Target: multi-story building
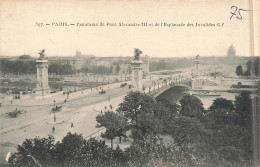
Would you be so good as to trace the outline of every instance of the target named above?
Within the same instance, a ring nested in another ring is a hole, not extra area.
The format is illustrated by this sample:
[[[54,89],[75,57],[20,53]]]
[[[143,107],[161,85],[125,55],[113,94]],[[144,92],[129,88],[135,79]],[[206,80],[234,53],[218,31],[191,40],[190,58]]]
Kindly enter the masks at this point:
[[[73,70],[79,70],[85,67],[93,65],[92,61],[96,58],[95,57],[94,55],[82,55],[81,51],[78,51],[77,49],[75,56],[65,57],[48,57],[49,64],[50,63],[54,63],[65,64],[69,64],[71,65]]]

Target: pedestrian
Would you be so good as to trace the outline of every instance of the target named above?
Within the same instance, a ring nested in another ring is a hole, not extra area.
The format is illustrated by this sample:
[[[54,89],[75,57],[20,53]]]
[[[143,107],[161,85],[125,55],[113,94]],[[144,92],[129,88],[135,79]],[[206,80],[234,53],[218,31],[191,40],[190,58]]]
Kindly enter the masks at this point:
[[[71,122],[71,128],[75,127],[74,126],[73,122]]]
[[[52,133],[56,132],[55,131],[55,127],[52,128]]]
[[[11,103],[12,105],[12,100],[10,101]]]
[[[101,114],[103,114],[102,110],[101,109]]]

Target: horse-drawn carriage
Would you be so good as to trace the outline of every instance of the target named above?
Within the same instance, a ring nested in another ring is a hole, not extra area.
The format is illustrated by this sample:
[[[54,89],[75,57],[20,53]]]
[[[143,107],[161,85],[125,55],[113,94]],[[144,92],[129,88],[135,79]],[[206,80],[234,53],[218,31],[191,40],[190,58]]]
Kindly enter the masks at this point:
[[[18,117],[20,114],[25,114],[26,116],[27,110],[19,110],[16,108],[17,109],[11,112],[5,114],[8,114],[9,117],[14,118]]]
[[[105,90],[102,89],[99,93],[100,94],[105,94],[106,93]]]
[[[52,112],[54,112],[61,111],[62,107],[60,104],[60,106],[56,105],[56,106],[52,108]]]
[[[121,83],[120,87],[125,87],[127,84],[128,83]]]

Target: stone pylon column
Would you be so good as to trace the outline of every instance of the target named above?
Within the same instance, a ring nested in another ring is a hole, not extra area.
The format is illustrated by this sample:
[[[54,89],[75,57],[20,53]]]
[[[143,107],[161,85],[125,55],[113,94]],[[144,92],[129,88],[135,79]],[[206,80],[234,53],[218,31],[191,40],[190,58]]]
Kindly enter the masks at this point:
[[[145,57],[145,71],[143,71],[144,73],[145,78],[149,78],[149,57],[147,54]]]
[[[194,62],[195,64],[195,75],[197,78],[200,74],[199,69],[199,67],[200,62],[197,55],[196,58]]]
[[[132,78],[132,89],[135,91],[140,91],[141,93],[142,89],[143,83],[142,84],[143,76],[143,70],[141,64],[142,66],[142,61],[140,60],[133,60],[131,63],[132,75],[131,80]]]
[[[199,55],[197,55],[194,61],[195,65],[195,75],[194,73],[195,78],[193,79],[192,80],[192,89],[202,89],[202,81],[199,76],[200,76],[199,66],[200,62],[199,59]]]
[[[36,95],[43,96],[49,94],[50,94],[50,89],[48,83],[48,60],[44,59],[38,59],[37,61],[36,59],[37,76],[36,90],[35,91]]]

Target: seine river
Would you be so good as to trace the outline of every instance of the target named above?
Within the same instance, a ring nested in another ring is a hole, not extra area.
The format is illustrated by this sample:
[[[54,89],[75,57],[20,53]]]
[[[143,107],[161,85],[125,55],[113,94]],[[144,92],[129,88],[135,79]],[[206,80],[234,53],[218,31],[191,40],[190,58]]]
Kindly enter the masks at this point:
[[[196,94],[196,98],[197,97],[201,100],[203,104],[205,109],[208,109],[216,98],[224,98],[230,100],[235,100],[235,96],[239,94],[235,93],[231,93],[225,92],[221,92],[221,96],[197,96]]]
[[[176,103],[178,103],[180,99],[182,99],[183,96],[188,93],[188,94],[190,93],[189,90],[188,90],[183,87],[173,87],[164,92],[156,98],[163,98],[167,99]],[[221,92],[221,96],[210,96],[194,95],[197,97],[201,100],[205,109],[208,109],[216,98],[225,98],[229,100],[235,100],[235,96],[239,94],[235,93]]]

